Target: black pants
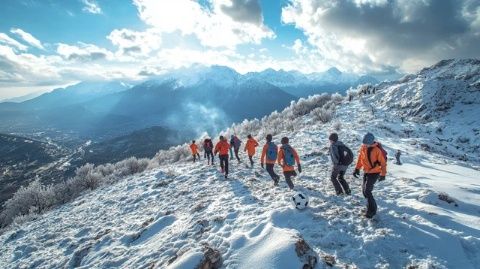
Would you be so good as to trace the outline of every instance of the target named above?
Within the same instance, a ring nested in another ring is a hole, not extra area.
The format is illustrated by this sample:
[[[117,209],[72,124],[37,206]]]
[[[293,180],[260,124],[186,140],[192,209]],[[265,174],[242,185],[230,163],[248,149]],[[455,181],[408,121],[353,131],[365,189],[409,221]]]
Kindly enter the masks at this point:
[[[268,162],[266,165],[266,169],[270,176],[271,176],[272,180],[274,180],[274,183],[277,184],[279,180],[279,176],[275,173],[274,168],[274,164],[268,164]]]
[[[219,155],[220,165],[222,169],[224,172],[225,176],[229,175],[228,174],[228,169],[229,165],[228,164],[229,160],[229,156],[227,155]]]
[[[252,167],[253,167],[254,163],[253,158],[253,156],[248,156]]]
[[[209,165],[210,163],[213,164],[214,159],[214,155],[212,151],[205,151],[205,157],[207,160]]]
[[[234,150],[235,156],[238,161],[239,162],[240,162],[239,153],[239,148],[234,148]]]
[[[362,187],[362,191],[364,196],[367,200],[367,215],[372,216],[376,214],[377,210],[377,205],[372,193],[374,186],[374,185],[377,181],[379,177],[379,173],[375,173],[371,174],[364,174],[363,182]]]
[[[197,156],[200,161],[200,157],[199,153],[196,154],[194,154],[193,157],[193,162],[195,162],[197,158]]]
[[[334,167],[331,174],[331,181],[335,189],[337,195],[344,193],[349,194],[351,193],[351,191],[348,184],[344,179],[345,171],[340,171],[339,169]]]
[[[293,189],[294,187],[293,180],[292,182],[292,177],[298,176],[296,175],[298,174],[294,171],[287,171],[285,172],[284,173],[285,179],[290,189]]]

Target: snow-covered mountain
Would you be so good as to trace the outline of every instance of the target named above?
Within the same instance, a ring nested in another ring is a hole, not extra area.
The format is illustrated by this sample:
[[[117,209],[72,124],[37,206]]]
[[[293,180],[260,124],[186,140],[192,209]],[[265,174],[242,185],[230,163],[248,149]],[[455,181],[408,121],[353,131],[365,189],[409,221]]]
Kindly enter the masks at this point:
[[[150,162],[149,169],[131,176],[108,176],[96,190],[87,192],[72,202],[58,206],[43,214],[19,218],[1,234],[0,268],[77,268],[261,268],[477,268],[480,263],[480,159],[472,153],[467,153],[468,158],[459,157],[454,140],[441,141],[446,148],[436,148],[435,129],[432,124],[451,124],[451,129],[468,130],[477,128],[469,117],[462,116],[451,122],[452,111],[479,111],[479,106],[462,100],[470,100],[478,95],[478,61],[446,61],[399,81],[374,87],[360,87],[346,98],[323,95],[300,100],[279,113],[274,113],[260,120],[244,121],[221,134],[235,132],[243,139],[249,132],[260,140],[268,133],[272,133],[276,142],[287,135],[301,156],[303,172],[295,181],[295,190],[305,193],[310,199],[309,207],[302,211],[296,210],[289,201],[293,194],[282,180],[280,186],[274,187],[266,172],[258,167],[258,159],[254,169],[232,162],[230,179],[225,180],[216,167],[209,167],[203,162],[191,163],[186,145],[159,152]],[[378,215],[371,221],[359,216],[365,202],[361,192],[361,180],[351,177],[352,169],[348,169],[347,178],[352,190],[352,196],[335,196],[329,179],[328,134],[334,131],[356,153],[365,132],[373,132],[392,157],[397,149],[403,152],[401,167],[389,161],[387,179],[376,184],[374,194],[379,205]],[[423,117],[425,111],[437,108],[437,91],[456,95],[459,101],[431,117]],[[466,145],[478,147],[480,134],[473,131]],[[417,100],[426,106],[422,113],[415,113]],[[97,172],[84,175],[91,179]],[[442,89],[442,85],[454,85],[448,89]]]
[[[479,115],[480,99],[480,60],[444,60],[431,67],[425,69],[414,75],[407,76],[398,81],[378,84],[375,88],[383,93],[379,96],[367,100],[374,107],[378,107],[389,110],[399,118],[409,122],[410,127],[404,136],[415,135],[415,131],[420,129],[422,137],[418,137],[422,141],[426,141],[423,146],[428,150],[432,150],[467,160],[480,161],[480,119]],[[399,132],[393,128],[392,132]]]

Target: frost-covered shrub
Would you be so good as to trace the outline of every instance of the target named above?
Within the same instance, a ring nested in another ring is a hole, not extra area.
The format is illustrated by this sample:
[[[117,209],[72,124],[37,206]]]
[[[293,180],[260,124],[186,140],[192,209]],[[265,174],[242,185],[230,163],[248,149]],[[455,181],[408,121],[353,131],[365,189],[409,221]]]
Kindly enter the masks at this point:
[[[331,100],[332,101],[337,105],[343,102],[344,98],[341,94],[337,93],[333,94],[332,93]]]
[[[359,93],[357,89],[351,88],[350,87],[347,91],[347,99],[348,101],[352,101],[357,97]]]
[[[75,179],[80,185],[82,189],[89,189],[93,190],[99,186],[101,181],[103,177],[100,173],[95,170],[93,164],[87,163],[81,167],[76,169],[75,174]]]
[[[316,108],[323,107],[327,102],[331,100],[332,96],[325,93],[324,94],[311,96],[308,98],[301,98],[296,102],[292,102],[290,106],[283,111],[282,114],[290,114],[290,118],[296,118],[308,114]]]
[[[113,164],[109,163],[101,165],[100,165],[95,168],[95,169],[102,177],[106,177],[111,175],[113,174],[115,170],[115,166]]]
[[[5,226],[11,223],[15,217],[32,213],[39,214],[52,206],[56,203],[55,193],[52,186],[43,186],[37,178],[26,187],[22,187],[14,194],[12,198],[6,201],[4,205],[4,209],[0,215],[1,226]]]
[[[332,109],[328,109],[321,107],[319,108],[317,108],[312,111],[313,116],[316,121],[321,121],[322,123],[326,123],[332,120],[333,116],[334,116],[334,112]]]
[[[136,157],[132,157],[125,160],[116,163],[115,166],[115,174],[119,176],[126,176],[131,175],[145,171],[149,164],[149,160],[145,158],[139,159],[136,158]]]

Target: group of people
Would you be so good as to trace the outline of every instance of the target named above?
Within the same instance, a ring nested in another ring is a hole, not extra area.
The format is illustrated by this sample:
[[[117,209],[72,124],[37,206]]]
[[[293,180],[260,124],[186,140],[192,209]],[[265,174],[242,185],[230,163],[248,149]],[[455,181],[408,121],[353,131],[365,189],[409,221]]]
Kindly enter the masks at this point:
[[[371,218],[377,213],[377,205],[372,193],[374,186],[376,182],[385,180],[387,164],[387,154],[380,143],[376,141],[373,134],[367,133],[363,138],[362,145],[359,150],[353,175],[357,179],[360,174],[360,170],[364,171],[363,178],[362,191],[363,195],[367,200],[367,207],[364,217]],[[290,189],[294,189],[294,184],[292,179],[297,176],[297,170],[300,174],[302,170],[299,156],[297,152],[289,143],[289,138],[284,136],[281,140],[281,145],[277,146],[273,141],[272,135],[268,134],[262,150],[260,161],[261,167],[267,171],[273,181],[274,185],[278,185],[280,178],[273,168],[277,163],[281,167],[287,184]],[[333,165],[330,178],[337,195],[350,195],[351,191],[349,185],[345,179],[345,174],[349,165],[353,162],[353,153],[346,145],[339,140],[338,134],[333,133],[329,135],[330,146],[329,153]],[[229,161],[235,157],[240,164],[239,152],[242,142],[236,135],[232,135],[229,142],[224,136],[220,136],[218,143],[214,146],[212,141],[209,137],[203,141],[203,147],[204,155],[209,165],[214,165],[214,158],[218,153],[221,171],[225,178],[228,178],[229,170]],[[259,145],[252,135],[248,135],[246,144],[243,151],[247,152],[251,168],[254,166],[253,158]],[[198,159],[200,159],[199,148],[194,140],[190,146],[194,162]],[[397,163],[400,163],[400,156],[399,151],[396,153]]]

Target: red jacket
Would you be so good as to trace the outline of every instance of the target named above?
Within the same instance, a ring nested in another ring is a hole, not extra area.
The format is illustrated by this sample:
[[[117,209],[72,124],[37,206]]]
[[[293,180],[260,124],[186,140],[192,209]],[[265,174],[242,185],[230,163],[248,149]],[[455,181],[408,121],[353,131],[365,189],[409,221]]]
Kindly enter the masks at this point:
[[[191,144],[190,147],[191,151],[193,155],[197,155],[198,153],[198,146],[195,144]]]
[[[259,144],[258,143],[254,138],[249,138],[251,139],[248,139],[246,144],[245,147],[245,151],[247,151],[249,157],[255,155],[256,149],[256,148]]]
[[[230,144],[225,140],[221,140],[216,144],[214,153],[216,154],[219,153],[219,155],[228,155],[230,147]]]

